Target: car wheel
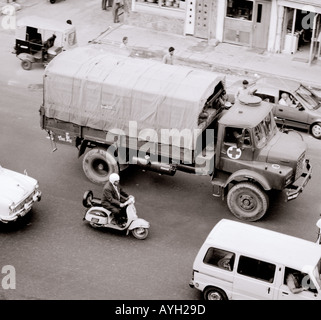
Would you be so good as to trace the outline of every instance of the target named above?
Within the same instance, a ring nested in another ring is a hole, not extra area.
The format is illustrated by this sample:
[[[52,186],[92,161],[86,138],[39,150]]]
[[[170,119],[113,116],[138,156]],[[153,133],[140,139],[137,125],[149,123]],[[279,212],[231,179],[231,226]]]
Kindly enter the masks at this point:
[[[207,300],[228,300],[226,295],[224,291],[218,288],[212,287],[208,288],[204,291],[204,299]]]
[[[321,139],[321,123],[316,123],[312,125],[311,128],[311,133],[313,137],[317,139]]]
[[[259,187],[252,183],[245,182],[234,185],[228,193],[227,198],[227,203],[230,210],[238,219],[246,221],[256,221],[263,217],[267,210],[268,209],[269,201],[268,197],[264,191]]]

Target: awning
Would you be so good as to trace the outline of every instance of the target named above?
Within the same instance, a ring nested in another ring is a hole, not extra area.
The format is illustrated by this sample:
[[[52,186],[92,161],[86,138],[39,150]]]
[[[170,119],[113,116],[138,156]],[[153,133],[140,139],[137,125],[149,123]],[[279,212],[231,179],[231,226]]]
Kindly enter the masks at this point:
[[[303,1],[292,1],[280,0],[279,2],[278,0],[278,5],[291,8],[298,9],[303,11],[319,13],[321,14],[321,5],[320,0]]]

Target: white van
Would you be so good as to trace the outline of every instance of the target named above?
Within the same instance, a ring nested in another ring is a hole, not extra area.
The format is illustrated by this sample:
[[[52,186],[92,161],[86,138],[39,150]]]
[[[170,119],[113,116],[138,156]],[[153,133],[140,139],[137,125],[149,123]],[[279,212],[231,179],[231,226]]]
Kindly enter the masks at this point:
[[[321,300],[321,282],[320,278],[321,260],[321,246],[316,243],[239,222],[223,219],[213,228],[196,256],[193,266],[193,276],[189,286],[202,291],[206,300],[249,299],[272,300]]]

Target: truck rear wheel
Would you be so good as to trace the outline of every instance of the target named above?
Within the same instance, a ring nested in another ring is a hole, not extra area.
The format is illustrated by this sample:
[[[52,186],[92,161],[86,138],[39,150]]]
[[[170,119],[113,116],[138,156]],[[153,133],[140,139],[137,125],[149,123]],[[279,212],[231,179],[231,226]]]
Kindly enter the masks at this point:
[[[97,147],[92,149],[86,153],[83,159],[83,170],[88,179],[94,183],[103,184],[107,182],[111,173],[119,173],[118,165],[115,159],[106,149]]]
[[[269,202],[268,196],[259,187],[252,183],[247,182],[239,183],[232,187],[227,196],[227,203],[230,210],[238,219],[246,221],[256,221],[262,218],[266,212],[268,208]]]

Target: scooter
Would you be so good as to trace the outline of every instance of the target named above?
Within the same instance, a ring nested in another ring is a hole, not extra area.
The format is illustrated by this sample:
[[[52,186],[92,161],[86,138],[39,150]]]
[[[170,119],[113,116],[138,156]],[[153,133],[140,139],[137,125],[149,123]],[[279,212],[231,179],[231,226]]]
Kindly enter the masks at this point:
[[[83,200],[83,206],[87,208],[86,212],[83,219],[89,222],[92,227],[97,228],[110,228],[123,231],[126,230],[126,236],[131,231],[134,237],[141,240],[146,239],[149,233],[149,229],[150,225],[146,220],[139,218],[136,213],[136,209],[134,205],[135,201],[134,197],[130,196],[128,200],[123,204],[128,207],[126,209],[127,221],[121,225],[117,223],[113,213],[103,207],[102,208],[101,199],[93,197],[93,193],[90,189],[84,193]]]

